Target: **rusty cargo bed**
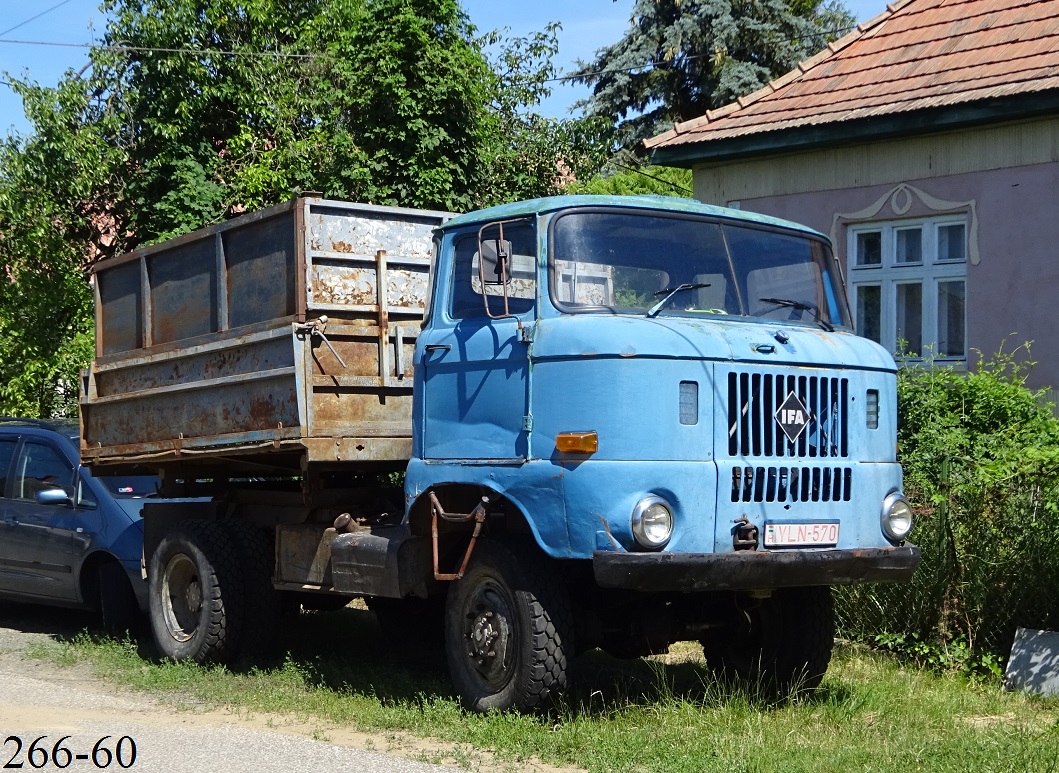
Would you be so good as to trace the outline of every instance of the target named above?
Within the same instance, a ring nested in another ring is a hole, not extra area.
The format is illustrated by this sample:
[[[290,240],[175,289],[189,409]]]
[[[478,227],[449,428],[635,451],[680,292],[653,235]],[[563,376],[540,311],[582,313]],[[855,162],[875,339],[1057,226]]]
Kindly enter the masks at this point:
[[[82,459],[88,464],[166,466],[189,463],[232,462],[304,471],[307,464],[345,463],[402,465],[411,454],[412,354],[426,299],[433,229],[449,217],[448,213],[364,205],[305,197],[102,262],[93,269],[96,297],[96,358],[81,380]]]

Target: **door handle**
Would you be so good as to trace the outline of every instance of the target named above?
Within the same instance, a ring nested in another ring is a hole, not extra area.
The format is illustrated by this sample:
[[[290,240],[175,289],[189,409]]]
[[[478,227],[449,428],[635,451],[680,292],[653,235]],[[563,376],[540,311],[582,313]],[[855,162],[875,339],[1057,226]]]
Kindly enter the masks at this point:
[[[429,344],[424,347],[425,352],[430,353],[437,351],[450,351],[452,347],[446,344]]]

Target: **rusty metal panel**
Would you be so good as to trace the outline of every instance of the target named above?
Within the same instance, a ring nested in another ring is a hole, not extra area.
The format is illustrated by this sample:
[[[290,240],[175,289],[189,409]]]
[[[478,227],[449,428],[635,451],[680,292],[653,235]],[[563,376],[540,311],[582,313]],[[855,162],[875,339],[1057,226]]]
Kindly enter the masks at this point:
[[[224,233],[224,253],[227,270],[229,327],[233,328],[293,315],[296,309],[295,294],[295,226],[290,213],[282,216]]]
[[[173,250],[152,255],[146,260],[151,296],[151,340],[153,344],[161,344],[195,337],[219,331],[217,281],[214,243],[211,238],[179,246]]]
[[[116,267],[105,273],[97,274],[98,301],[97,320],[100,345],[97,353],[101,355],[129,351],[141,347],[143,338],[142,301],[140,266],[139,262],[130,262]]]
[[[189,356],[157,358],[146,358],[129,362],[127,366],[109,369],[98,368],[96,379],[97,396],[102,397],[216,379],[228,379],[249,374],[289,367],[295,365],[290,333],[283,337],[260,336],[243,338],[235,344],[222,347],[204,347]]]
[[[331,252],[372,256],[380,249],[386,249],[390,254],[429,260],[431,256],[431,242],[428,234],[449,217],[448,213],[375,206],[329,201],[311,202],[308,229],[309,249],[315,252]],[[429,237],[424,240],[424,232]]]
[[[374,262],[346,260],[342,261],[319,258],[313,261],[313,272],[311,284],[311,292],[314,306],[320,304],[331,306],[369,306],[377,303],[377,275]]]
[[[282,524],[276,527],[276,581],[304,585],[330,586],[332,582],[331,555],[331,544],[338,534],[333,527],[325,527],[321,524]]]
[[[92,445],[124,445],[178,439],[225,435],[298,426],[300,422],[293,367],[254,374],[250,377],[219,379],[138,392],[134,395],[98,398],[88,407],[85,443]]]

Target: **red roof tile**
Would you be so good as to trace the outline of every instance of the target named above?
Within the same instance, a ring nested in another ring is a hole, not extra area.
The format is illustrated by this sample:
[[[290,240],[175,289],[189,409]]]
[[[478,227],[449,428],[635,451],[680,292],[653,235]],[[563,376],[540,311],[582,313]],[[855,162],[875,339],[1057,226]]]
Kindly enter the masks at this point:
[[[800,65],[797,69],[734,103],[687,122],[644,142],[649,149],[664,148],[896,114],[1059,88],[1059,0],[903,0]]]

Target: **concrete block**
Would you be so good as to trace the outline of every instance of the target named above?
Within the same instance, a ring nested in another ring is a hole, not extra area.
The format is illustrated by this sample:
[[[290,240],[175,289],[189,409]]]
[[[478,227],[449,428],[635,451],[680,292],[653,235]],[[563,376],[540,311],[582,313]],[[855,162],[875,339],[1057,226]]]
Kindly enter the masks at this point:
[[[1012,690],[1021,690],[1045,696],[1059,695],[1059,632],[1018,628],[1005,674],[1005,688]]]

